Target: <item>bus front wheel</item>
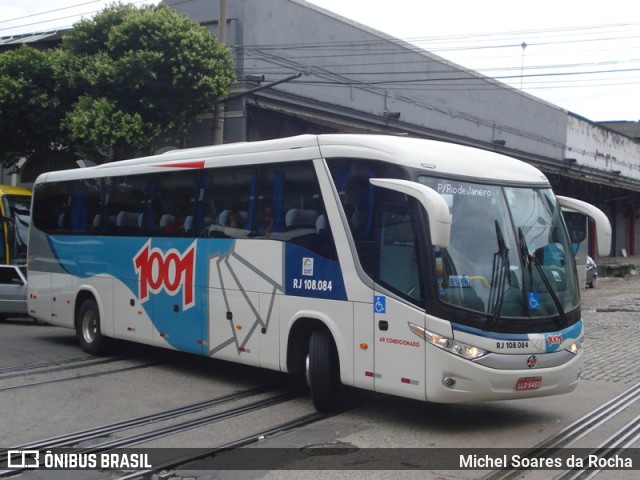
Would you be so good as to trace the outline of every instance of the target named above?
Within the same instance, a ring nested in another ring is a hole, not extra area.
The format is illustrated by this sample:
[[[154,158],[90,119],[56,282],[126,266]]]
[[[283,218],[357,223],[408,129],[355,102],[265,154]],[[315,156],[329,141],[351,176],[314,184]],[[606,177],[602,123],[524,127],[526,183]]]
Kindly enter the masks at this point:
[[[309,345],[309,351],[306,368],[307,372],[307,381],[309,385],[314,406],[319,411],[328,411],[334,409],[337,405],[341,387],[339,361],[336,347],[332,337],[328,330],[324,329],[315,329],[311,335]]]
[[[90,298],[83,301],[78,311],[76,322],[76,335],[81,347],[85,352],[95,355],[99,355],[105,353],[107,348],[108,339],[101,334],[100,323],[100,316],[98,306],[94,299]]]

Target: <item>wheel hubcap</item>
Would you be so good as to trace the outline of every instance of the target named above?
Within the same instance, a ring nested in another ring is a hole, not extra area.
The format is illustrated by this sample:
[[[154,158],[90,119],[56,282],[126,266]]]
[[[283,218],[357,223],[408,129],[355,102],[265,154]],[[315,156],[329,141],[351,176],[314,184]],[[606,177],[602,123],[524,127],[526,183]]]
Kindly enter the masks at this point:
[[[82,318],[82,334],[84,339],[87,343],[91,343],[95,341],[97,328],[96,316],[90,311],[84,314]]]

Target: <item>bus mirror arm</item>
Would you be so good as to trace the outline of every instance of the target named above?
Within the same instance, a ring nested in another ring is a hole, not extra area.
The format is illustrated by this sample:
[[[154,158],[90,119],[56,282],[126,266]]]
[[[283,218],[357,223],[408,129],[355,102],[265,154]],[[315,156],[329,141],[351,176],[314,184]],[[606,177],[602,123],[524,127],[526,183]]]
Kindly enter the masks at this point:
[[[605,213],[596,207],[586,202],[569,197],[557,196],[558,203],[563,208],[581,213],[589,217],[595,222],[598,253],[601,256],[609,256],[611,252],[612,228],[609,220]]]
[[[449,245],[452,217],[448,206],[443,198],[436,191],[429,187],[416,182],[397,179],[373,178],[369,182],[375,186],[403,193],[417,199],[427,212],[428,216],[431,239],[434,246],[446,249]]]

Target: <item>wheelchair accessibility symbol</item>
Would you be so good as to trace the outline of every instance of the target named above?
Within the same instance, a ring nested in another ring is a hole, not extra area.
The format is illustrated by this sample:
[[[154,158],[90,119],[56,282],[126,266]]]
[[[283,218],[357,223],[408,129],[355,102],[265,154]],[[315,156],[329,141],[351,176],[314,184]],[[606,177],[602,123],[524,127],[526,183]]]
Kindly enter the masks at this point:
[[[534,292],[530,291],[529,293],[528,291],[528,301],[529,309],[532,310],[537,310],[541,308],[540,300],[540,296],[538,292]]]
[[[379,314],[383,314],[386,313],[386,297],[384,296],[374,296],[374,312]]]

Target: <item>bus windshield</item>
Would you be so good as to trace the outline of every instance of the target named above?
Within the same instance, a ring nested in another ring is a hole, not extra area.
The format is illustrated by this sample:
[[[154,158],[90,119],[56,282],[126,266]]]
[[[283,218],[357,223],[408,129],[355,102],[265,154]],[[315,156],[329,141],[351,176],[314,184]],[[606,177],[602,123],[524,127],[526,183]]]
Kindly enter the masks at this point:
[[[489,322],[499,322],[506,317],[546,318],[553,317],[566,320],[565,314],[579,306],[579,294],[573,252],[564,226],[560,209],[550,188],[521,188],[469,183],[421,176],[420,182],[434,189],[446,200],[452,214],[451,237],[448,249],[435,248],[436,282],[439,299],[453,306],[479,312],[486,315]]]

